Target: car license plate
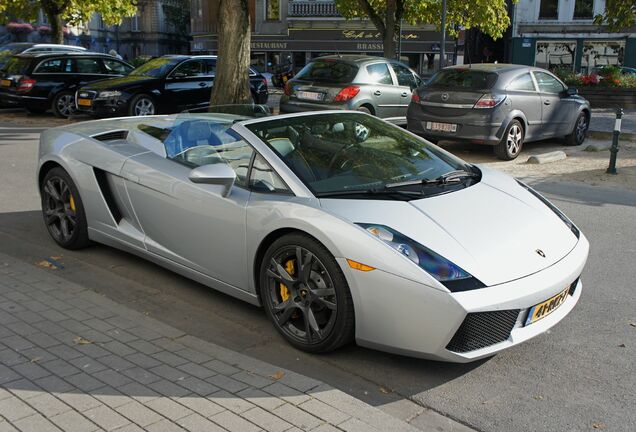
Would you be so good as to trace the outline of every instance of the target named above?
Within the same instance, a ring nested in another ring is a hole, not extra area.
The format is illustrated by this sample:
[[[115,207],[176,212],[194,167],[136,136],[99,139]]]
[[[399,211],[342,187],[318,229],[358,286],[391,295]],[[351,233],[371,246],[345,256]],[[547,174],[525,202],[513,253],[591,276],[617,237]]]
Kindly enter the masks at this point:
[[[553,312],[564,303],[569,293],[569,287],[563,291],[547,300],[532,307],[529,312],[525,325],[531,324],[547,316]]]
[[[10,81],[12,80],[3,79],[1,80],[0,81],[0,85],[4,87],[10,87],[12,82]]]
[[[426,122],[426,129],[434,131],[451,132],[456,132],[457,130],[457,124],[442,123],[436,122]]]
[[[317,101],[322,101],[324,97],[323,93],[316,92],[302,91],[297,91],[295,94],[298,99],[312,100]]]
[[[92,104],[92,100],[88,99],[83,99],[79,98],[77,102],[79,106],[91,106]]]

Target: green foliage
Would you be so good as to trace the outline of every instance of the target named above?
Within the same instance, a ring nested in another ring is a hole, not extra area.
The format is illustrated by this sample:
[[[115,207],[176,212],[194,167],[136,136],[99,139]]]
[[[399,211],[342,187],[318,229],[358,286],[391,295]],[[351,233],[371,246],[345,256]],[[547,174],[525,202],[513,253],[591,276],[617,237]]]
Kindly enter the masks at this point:
[[[476,28],[496,39],[501,37],[510,24],[505,0],[447,0],[447,31],[450,36],[457,36],[459,26],[467,29]],[[439,30],[441,26],[441,10],[442,4],[441,0],[396,0],[396,23],[402,18],[410,24],[435,24]],[[379,18],[384,19],[387,4],[387,0],[336,0],[336,5],[339,12],[347,19],[369,17],[373,19],[367,11],[371,10]]]
[[[595,16],[594,22],[599,25],[606,24],[611,32],[619,32],[628,30],[636,24],[636,0],[607,0],[604,14]]]

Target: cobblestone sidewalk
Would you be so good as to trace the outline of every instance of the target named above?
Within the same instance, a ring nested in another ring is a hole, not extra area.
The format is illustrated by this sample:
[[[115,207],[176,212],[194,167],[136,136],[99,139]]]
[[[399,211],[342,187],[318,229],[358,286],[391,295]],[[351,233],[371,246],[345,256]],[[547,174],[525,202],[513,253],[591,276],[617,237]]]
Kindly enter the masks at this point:
[[[0,253],[0,431],[67,431],[90,432],[100,430],[130,432],[144,430],[153,431],[231,431],[242,432],[271,431],[417,431],[412,426],[323,383],[200,340],[135,311],[126,308],[88,289],[68,282],[55,274],[56,270],[47,270],[19,261]]]

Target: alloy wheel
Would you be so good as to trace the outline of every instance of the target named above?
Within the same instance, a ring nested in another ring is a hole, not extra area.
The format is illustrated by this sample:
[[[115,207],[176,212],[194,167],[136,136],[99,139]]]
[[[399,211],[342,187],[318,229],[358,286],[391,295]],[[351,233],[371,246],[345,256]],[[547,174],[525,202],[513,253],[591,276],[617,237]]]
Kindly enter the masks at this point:
[[[508,132],[507,139],[506,143],[508,152],[511,156],[517,155],[520,150],[522,139],[522,131],[519,125],[513,124]]]
[[[57,177],[51,177],[46,182],[42,190],[43,196],[43,209],[46,225],[51,234],[58,242],[63,243],[70,242],[77,228],[77,215],[75,202],[69,186],[64,179]]]
[[[576,143],[579,144],[583,143],[588,126],[587,123],[587,116],[583,114],[578,117],[579,118],[577,122],[575,134],[576,134]]]
[[[267,270],[268,287],[267,291],[272,312],[275,321],[282,331],[292,338],[300,342],[311,344],[319,343],[329,336],[335,324],[337,313],[337,305],[336,292],[332,279],[323,263],[309,250],[299,246],[285,246],[274,254]]]
[[[154,103],[150,99],[146,98],[141,98],[135,103],[134,108],[134,112],[135,116],[143,116],[154,115],[155,111]]]
[[[56,108],[60,115],[64,117],[68,117],[72,115],[75,111],[75,103],[74,98],[71,94],[66,94],[61,96],[57,99]]]

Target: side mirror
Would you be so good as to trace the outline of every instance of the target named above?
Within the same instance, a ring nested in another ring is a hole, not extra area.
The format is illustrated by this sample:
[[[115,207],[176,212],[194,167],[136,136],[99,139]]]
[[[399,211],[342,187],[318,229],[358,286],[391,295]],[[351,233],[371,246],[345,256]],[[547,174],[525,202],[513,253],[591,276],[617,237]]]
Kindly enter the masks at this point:
[[[217,185],[223,186],[221,194],[224,197],[230,196],[229,195],[236,178],[236,173],[231,167],[223,163],[218,163],[216,164],[203,165],[196,168],[192,169],[189,175],[189,179],[194,183]]]
[[[578,88],[568,87],[566,91],[566,95],[569,96],[573,96],[578,95],[578,90],[576,89]]]

